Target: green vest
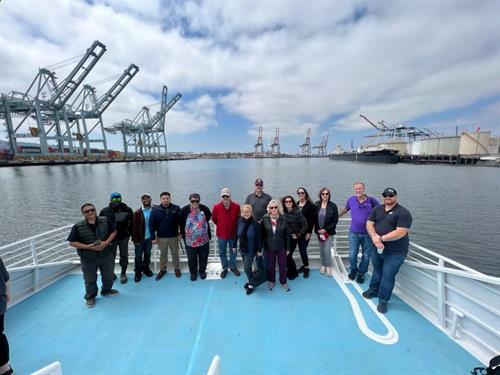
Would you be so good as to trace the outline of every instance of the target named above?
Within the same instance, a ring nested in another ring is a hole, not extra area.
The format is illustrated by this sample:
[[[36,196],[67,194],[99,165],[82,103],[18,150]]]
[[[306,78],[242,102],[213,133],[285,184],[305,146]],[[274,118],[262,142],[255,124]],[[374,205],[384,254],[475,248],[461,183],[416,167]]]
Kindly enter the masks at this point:
[[[84,220],[76,224],[80,241],[81,243],[88,244],[92,244],[98,240],[104,241],[110,236],[107,219],[106,217],[97,217],[97,223],[95,233],[89,224]],[[111,247],[109,244],[106,248],[99,252],[94,251],[85,249],[78,249],[77,252],[81,258],[89,261],[96,260],[100,257],[105,257],[111,253]]]

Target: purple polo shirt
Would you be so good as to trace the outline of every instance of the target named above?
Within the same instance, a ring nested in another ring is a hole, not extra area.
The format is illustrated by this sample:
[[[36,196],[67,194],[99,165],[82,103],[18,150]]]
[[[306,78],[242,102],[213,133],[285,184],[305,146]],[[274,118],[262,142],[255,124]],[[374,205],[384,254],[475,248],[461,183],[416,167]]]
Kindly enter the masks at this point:
[[[355,195],[350,197],[347,201],[345,208],[351,212],[351,222],[350,231],[357,233],[367,234],[366,223],[369,216],[373,208],[381,204],[379,202],[376,198],[366,196],[365,202],[360,203]]]

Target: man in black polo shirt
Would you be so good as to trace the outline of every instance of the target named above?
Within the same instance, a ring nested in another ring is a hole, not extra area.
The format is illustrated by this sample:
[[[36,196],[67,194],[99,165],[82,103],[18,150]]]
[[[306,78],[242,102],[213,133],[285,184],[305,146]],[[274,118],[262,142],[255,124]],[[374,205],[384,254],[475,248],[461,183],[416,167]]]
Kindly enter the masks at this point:
[[[113,289],[114,261],[113,250],[111,244],[116,235],[116,231],[114,222],[105,217],[97,217],[95,205],[86,202],[81,208],[81,212],[84,216],[84,220],[79,222],[73,226],[67,239],[70,245],[76,248],[81,261],[82,272],[84,279],[86,292],[84,297],[89,308],[94,307],[96,303],[96,298],[98,290],[97,283],[97,270],[100,269],[102,282],[101,295],[114,295],[119,294],[117,290]]]
[[[369,299],[378,296],[379,301],[377,309],[381,314],[387,312],[387,303],[389,300],[395,284],[395,277],[404,261],[407,255],[409,247],[409,239],[408,232],[412,222],[412,217],[409,211],[404,207],[397,203],[397,191],[393,188],[386,188],[382,193],[384,204],[373,209],[368,219],[366,226],[369,235],[377,250],[372,256],[373,270],[369,289],[363,293],[363,297]]]

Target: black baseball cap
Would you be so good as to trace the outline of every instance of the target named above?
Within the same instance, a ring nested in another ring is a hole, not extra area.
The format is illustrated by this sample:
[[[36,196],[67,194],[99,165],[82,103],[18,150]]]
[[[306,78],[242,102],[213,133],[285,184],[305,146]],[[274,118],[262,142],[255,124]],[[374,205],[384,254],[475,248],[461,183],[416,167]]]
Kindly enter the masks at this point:
[[[397,191],[393,188],[389,187],[383,190],[385,191],[382,192],[382,196],[395,196],[397,195]]]
[[[262,179],[259,178],[255,180],[255,186],[263,186],[264,184]]]

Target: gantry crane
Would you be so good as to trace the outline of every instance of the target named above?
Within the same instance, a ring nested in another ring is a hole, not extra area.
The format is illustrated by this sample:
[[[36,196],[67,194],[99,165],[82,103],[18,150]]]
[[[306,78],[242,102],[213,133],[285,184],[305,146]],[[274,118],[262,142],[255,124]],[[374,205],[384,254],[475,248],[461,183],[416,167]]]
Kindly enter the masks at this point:
[[[316,146],[313,146],[313,149],[317,149],[318,151],[318,156],[327,156],[327,147],[329,134],[327,133],[323,138],[320,144]]]
[[[13,92],[1,95],[0,108],[0,119],[5,120],[12,156],[46,156],[50,154],[60,156],[73,154],[74,150],[67,115],[66,103],[106,51],[106,47],[100,41],[95,41],[64,80],[58,84],[55,72],[45,68],[41,68],[29,87],[25,92]],[[39,147],[28,151],[18,146],[21,140],[35,139]],[[54,141],[56,146],[49,145],[49,141]]]
[[[270,146],[270,151],[271,155],[279,156],[281,154],[280,151],[280,146],[279,131],[279,127],[277,127],[275,131],[275,136],[272,143],[268,146]]]
[[[259,131],[257,141],[254,146],[255,148],[254,156],[262,156],[263,154],[263,128],[261,127],[259,127]]]
[[[310,143],[311,139],[311,128],[308,128],[306,136],[305,141],[304,143],[300,145],[301,149],[301,155],[304,156],[311,156],[311,147]]]

